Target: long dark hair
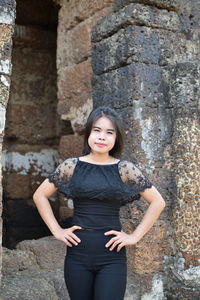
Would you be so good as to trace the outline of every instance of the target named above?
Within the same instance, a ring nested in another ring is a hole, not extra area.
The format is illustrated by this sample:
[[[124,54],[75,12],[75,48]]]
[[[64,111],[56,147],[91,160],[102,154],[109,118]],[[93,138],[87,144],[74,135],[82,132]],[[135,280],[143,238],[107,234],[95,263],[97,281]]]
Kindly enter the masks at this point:
[[[107,117],[112,123],[116,130],[116,139],[114,147],[109,151],[109,154],[114,157],[119,158],[123,150],[124,144],[124,131],[121,120],[118,115],[114,110],[109,107],[105,106],[101,106],[93,110],[90,114],[88,118],[85,126],[84,139],[84,143],[83,148],[82,155],[86,155],[90,153],[91,149],[88,143],[88,139],[90,135],[92,128],[93,124],[100,118],[103,117]]]

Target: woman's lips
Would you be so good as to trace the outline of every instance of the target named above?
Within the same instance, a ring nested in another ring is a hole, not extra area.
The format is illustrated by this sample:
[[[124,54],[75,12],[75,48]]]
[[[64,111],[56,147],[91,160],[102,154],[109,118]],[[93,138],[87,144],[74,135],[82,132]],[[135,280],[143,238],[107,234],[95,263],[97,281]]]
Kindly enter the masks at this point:
[[[100,143],[96,143],[97,146],[102,147],[106,146],[106,144]]]

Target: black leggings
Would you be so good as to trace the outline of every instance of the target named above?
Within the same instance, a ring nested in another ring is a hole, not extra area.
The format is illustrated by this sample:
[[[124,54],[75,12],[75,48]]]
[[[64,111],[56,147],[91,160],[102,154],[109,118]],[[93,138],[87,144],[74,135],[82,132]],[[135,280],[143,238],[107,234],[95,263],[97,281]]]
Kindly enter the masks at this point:
[[[67,247],[67,254],[65,258],[64,272],[67,289],[71,300],[123,300],[125,292],[126,286],[127,265],[126,262],[126,250],[124,246],[118,253],[115,249],[111,251],[104,246],[114,235],[107,236],[103,235],[105,231],[98,231],[76,230],[74,233],[81,239],[81,243],[77,246]]]

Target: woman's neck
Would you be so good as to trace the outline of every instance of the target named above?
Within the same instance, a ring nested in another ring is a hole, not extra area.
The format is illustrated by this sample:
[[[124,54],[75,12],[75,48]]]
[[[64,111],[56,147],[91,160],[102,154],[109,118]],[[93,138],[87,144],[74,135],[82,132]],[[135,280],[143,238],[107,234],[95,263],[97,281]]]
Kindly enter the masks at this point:
[[[116,160],[115,158],[111,156],[107,153],[103,154],[105,153],[100,154],[98,153],[94,153],[92,152],[85,156],[85,157],[88,161],[89,162],[97,163],[101,163],[103,164],[115,162]]]

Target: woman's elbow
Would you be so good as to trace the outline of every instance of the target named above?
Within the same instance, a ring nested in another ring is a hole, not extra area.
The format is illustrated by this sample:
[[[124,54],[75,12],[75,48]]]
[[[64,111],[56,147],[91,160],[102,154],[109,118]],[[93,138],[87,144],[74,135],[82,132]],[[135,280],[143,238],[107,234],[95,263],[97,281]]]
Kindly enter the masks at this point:
[[[35,202],[36,204],[39,200],[40,199],[44,196],[40,189],[40,187],[34,192],[33,197],[34,204]]]
[[[38,195],[37,190],[36,190],[33,195],[33,200],[36,204],[38,197]]]
[[[162,212],[166,206],[166,204],[165,200],[161,197],[159,200],[159,205],[161,209]]]

